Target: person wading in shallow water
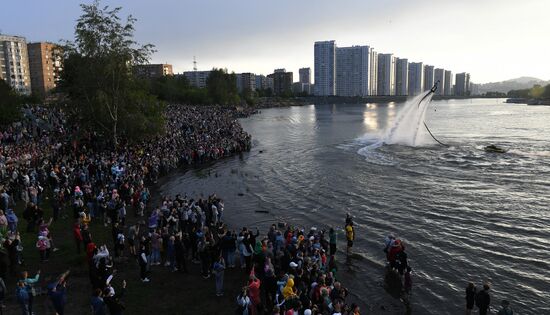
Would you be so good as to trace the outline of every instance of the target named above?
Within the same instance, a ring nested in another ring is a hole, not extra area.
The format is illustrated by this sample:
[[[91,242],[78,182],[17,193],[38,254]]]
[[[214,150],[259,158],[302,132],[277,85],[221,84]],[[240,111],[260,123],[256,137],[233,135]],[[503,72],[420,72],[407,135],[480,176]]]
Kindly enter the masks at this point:
[[[346,233],[347,245],[347,256],[349,257],[352,253],[352,248],[355,236],[355,233],[353,223],[351,216],[347,213],[346,220],[346,224],[345,229]]]
[[[484,284],[483,289],[483,290],[477,293],[476,298],[476,305],[479,309],[479,314],[482,315],[486,315],[490,306],[490,297],[489,292],[490,288],[489,284]]]
[[[466,289],[466,315],[470,315],[472,314],[472,310],[474,307],[475,299],[477,291],[477,290],[475,286],[471,281]]]

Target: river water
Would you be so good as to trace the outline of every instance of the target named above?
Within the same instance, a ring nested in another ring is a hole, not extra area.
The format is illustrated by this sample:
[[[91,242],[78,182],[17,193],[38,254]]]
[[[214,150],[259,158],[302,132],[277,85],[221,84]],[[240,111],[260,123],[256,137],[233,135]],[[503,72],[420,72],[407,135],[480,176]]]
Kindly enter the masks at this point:
[[[240,121],[253,138],[253,150],[239,157],[229,158],[204,168],[173,173],[162,180],[158,189],[166,194],[186,193],[190,195],[217,193],[226,203],[226,221],[233,226],[258,226],[265,231],[271,223],[284,221],[308,227],[326,228],[333,226],[343,229],[345,214],[349,212],[355,217],[356,227],[355,258],[345,265],[342,253],[338,258],[342,264],[340,275],[362,305],[376,310],[385,303],[396,302],[383,288],[385,255],[382,250],[384,236],[392,232],[405,241],[413,272],[412,314],[460,314],[464,308],[464,290],[469,280],[480,286],[485,280],[492,284],[493,307],[498,307],[501,299],[508,299],[519,314],[550,314],[550,107],[504,104],[502,100],[473,99],[468,100],[432,101],[426,115],[426,121],[434,135],[451,147],[429,144],[419,147],[387,145],[361,151],[377,141],[392,124],[402,104],[316,105],[262,110],[260,114]],[[482,148],[494,143],[508,150],[506,154],[486,153]],[[341,253],[345,250],[343,233],[339,238]]]

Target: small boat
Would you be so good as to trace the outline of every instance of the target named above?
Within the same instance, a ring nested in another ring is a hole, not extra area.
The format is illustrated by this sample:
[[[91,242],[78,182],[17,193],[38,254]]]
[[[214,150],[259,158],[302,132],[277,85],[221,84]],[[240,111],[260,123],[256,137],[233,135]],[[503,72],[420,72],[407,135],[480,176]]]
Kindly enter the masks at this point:
[[[523,98],[508,98],[506,101],[506,103],[519,104],[527,104],[528,100],[529,99]]]
[[[506,150],[495,145],[489,145],[484,148],[485,151],[491,153],[506,153]]]

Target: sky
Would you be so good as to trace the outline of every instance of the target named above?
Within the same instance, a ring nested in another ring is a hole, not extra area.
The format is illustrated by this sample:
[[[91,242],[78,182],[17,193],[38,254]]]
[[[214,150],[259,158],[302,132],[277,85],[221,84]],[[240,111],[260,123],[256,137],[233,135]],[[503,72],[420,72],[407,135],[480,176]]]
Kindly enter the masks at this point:
[[[335,40],[338,46],[369,45],[380,53],[392,53],[396,56],[458,72],[469,72],[474,83],[494,82],[524,76],[531,76],[546,80],[550,79],[550,42],[548,35],[550,28],[550,0],[337,0],[103,0],[101,4],[123,7],[123,16],[130,14],[137,18],[135,37],[138,42],[155,44],[157,52],[153,56],[151,63],[171,63],[177,73],[192,70],[195,55],[199,70],[208,70],[214,67],[226,68],[230,71],[268,74],[278,67],[293,71],[296,82],[300,67],[311,67],[313,72],[313,49],[315,40]],[[3,1],[0,12],[0,33],[24,36],[29,41],[47,41],[56,42],[62,39],[73,39],[75,22],[82,13],[78,3],[90,3],[92,0],[41,0]]]

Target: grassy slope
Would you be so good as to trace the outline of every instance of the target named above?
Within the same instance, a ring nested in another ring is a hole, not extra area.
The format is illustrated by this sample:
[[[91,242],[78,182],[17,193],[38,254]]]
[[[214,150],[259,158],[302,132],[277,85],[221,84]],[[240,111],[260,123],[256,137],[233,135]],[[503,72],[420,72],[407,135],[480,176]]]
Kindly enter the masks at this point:
[[[189,274],[171,273],[167,268],[159,266],[152,267],[152,282],[144,284],[139,280],[139,268],[136,261],[131,258],[116,265],[117,271],[113,281],[115,289],[120,288],[121,280],[127,280],[127,291],[123,300],[126,306],[126,314],[228,314],[232,314],[235,306],[235,299],[246,280],[246,275],[239,269],[225,271],[225,296],[216,298],[214,278],[204,280],[200,275],[199,266],[188,261]],[[22,238],[24,248],[23,255],[26,266],[19,266],[18,271],[28,270],[31,277],[40,268],[42,273],[40,285],[44,287],[53,279],[67,269],[71,270],[68,284],[67,305],[65,309],[66,314],[91,314],[89,302],[91,289],[84,252],[77,256],[72,233],[72,208],[64,210],[69,218],[55,221],[50,228],[55,244],[59,251],[51,253],[49,262],[39,263],[39,252],[35,247],[36,233],[23,233]],[[112,249],[112,240],[110,227],[106,227],[98,222],[92,222],[90,228],[94,242],[98,244],[106,244]],[[12,277],[8,279],[8,293],[5,314],[19,314],[19,307],[15,298],[15,279]],[[47,295],[35,297],[34,310],[38,315],[55,313],[50,309]],[[41,205],[45,211],[45,218],[52,216],[52,209],[47,199]],[[26,223],[22,218],[22,209],[18,208],[17,213],[20,218],[19,231],[25,231]],[[136,219],[130,214],[127,218],[128,223],[133,223]]]

